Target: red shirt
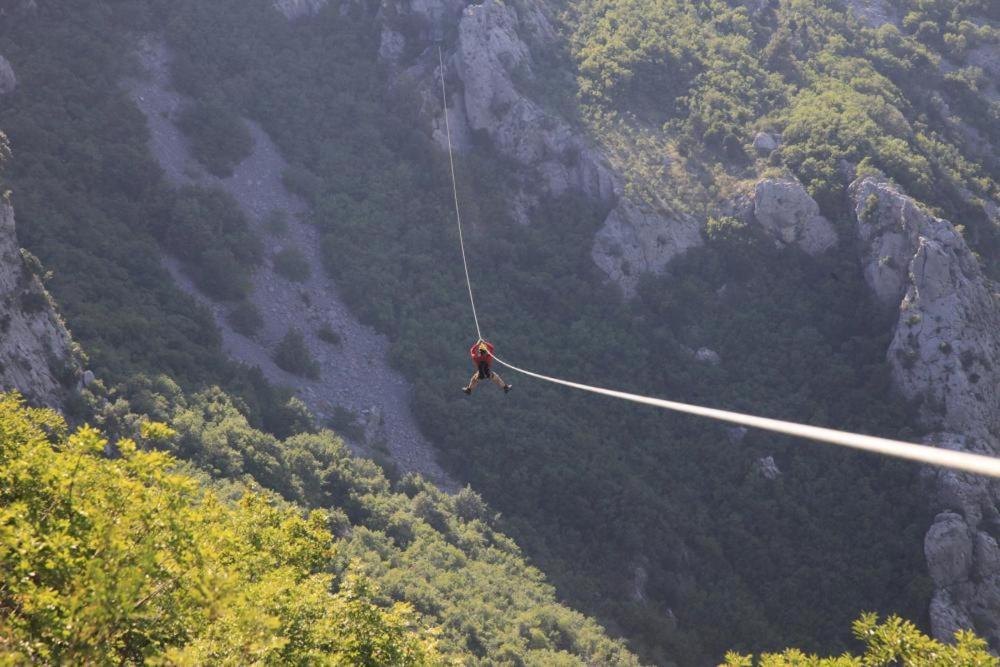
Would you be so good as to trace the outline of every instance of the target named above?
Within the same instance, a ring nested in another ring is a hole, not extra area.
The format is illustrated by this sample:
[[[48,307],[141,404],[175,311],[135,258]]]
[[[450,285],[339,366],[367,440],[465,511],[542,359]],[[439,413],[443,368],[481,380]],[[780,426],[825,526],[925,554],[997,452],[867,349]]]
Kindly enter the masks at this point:
[[[470,355],[474,363],[478,366],[482,358],[479,353],[478,350],[480,343],[476,342],[470,349]],[[484,343],[488,350],[485,360],[488,367],[493,361],[494,346],[488,342],[484,342]]]

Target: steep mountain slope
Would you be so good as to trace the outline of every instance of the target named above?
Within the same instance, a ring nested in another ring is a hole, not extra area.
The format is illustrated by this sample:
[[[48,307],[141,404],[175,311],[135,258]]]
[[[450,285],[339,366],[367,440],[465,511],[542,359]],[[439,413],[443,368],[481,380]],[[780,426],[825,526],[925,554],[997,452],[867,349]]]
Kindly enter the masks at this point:
[[[168,660],[212,665],[232,659],[343,664],[497,664],[639,664],[593,621],[557,603],[552,589],[497,527],[496,514],[469,488],[449,497],[418,476],[392,482],[370,461],[354,458],[339,437],[316,428],[312,414],[290,401],[278,423],[285,438],[254,428],[248,418],[260,417],[246,402],[204,382],[209,377],[239,391],[242,373],[227,376],[224,362],[185,376],[187,391],[161,372],[185,368],[182,349],[207,360],[217,353],[218,336],[209,323],[206,337],[147,351],[132,339],[127,347],[151,374],[135,373],[121,358],[102,350],[102,376],[81,388],[72,345],[37,277],[41,265],[17,247],[9,205],[0,216],[1,319],[17,335],[2,338],[0,352],[17,356],[18,368],[0,378],[39,402],[65,406],[74,418],[101,425],[108,440],[89,427],[70,435],[63,419],[52,412],[26,408],[16,395],[0,394],[0,501],[5,529],[0,537],[0,569],[6,582],[0,595],[0,660],[53,662]],[[162,188],[156,170],[144,174],[152,182],[123,178],[129,167],[148,166],[148,155],[121,148],[147,144],[143,124],[120,124],[111,132],[73,133],[82,125],[107,123],[106,113],[124,100],[113,95],[132,32],[106,32],[108,12],[124,6],[103,2],[76,8],[42,3],[17,16],[16,39],[0,24],[0,44],[33,65],[9,108],[15,158],[9,185],[26,198],[34,243],[55,258],[62,289],[79,321],[97,326],[86,331],[95,347],[110,346],[146,330],[133,319],[148,297],[171,292],[155,257],[144,254],[149,222],[140,215],[117,226],[128,213],[155,211],[177,193]],[[70,55],[79,48],[112,70],[99,72],[86,89],[50,89],[71,65],[95,66]],[[87,143],[101,167],[91,172],[70,145],[71,161],[54,160],[52,136],[72,136]],[[123,295],[117,316],[103,322],[74,286]],[[159,324],[197,311],[189,301],[165,299],[147,311]],[[28,118],[41,98],[67,104],[65,95],[96,96],[92,107],[52,106],[51,113]],[[253,390],[270,402],[283,394],[259,381]],[[61,220],[79,211],[84,228],[66,229]],[[105,268],[98,277],[76,272],[81,264]],[[222,245],[245,237],[237,223]],[[65,378],[55,374],[53,360],[66,364]],[[226,217],[230,211],[217,205],[207,210]],[[191,214],[179,220],[191,231]],[[75,191],[85,178],[87,194]],[[186,460],[181,465],[160,449]]]
[[[210,308],[223,334],[223,349],[235,360],[261,369],[268,381],[292,388],[322,423],[348,411],[357,414],[365,435],[353,443],[362,455],[379,457],[402,473],[419,473],[446,489],[457,490],[458,485],[443,472],[435,459],[433,447],[420,433],[409,407],[409,389],[401,376],[387,365],[387,340],[356,320],[338,296],[336,283],[323,273],[318,232],[304,221],[308,214],[302,199],[288,192],[281,180],[287,167],[267,134],[259,126],[235,117],[232,122],[249,125],[253,144],[250,154],[234,165],[232,175],[218,179],[199,167],[176,121],[190,102],[170,89],[169,82],[170,53],[158,39],[144,39],[140,47],[141,76],[129,84],[135,99],[150,126],[151,150],[170,181],[179,186],[218,188],[231,195],[266,248],[266,256],[250,280],[244,301],[213,298],[190,277],[191,270],[175,261],[167,263],[178,285]],[[273,353],[291,331],[300,333],[315,364],[315,378],[284,369]],[[297,252],[304,274],[290,277],[279,272],[280,257],[286,252]],[[238,312],[248,309],[259,316],[254,327],[238,327]],[[281,230],[268,229],[275,219],[282,221]]]
[[[395,357],[418,388],[417,413],[427,433],[444,447],[445,464],[469,477],[507,517],[506,524],[570,599],[598,613],[655,661],[699,665],[731,646],[776,647],[792,641],[811,647],[844,646],[845,629],[861,607],[920,616],[929,596],[922,563],[923,503],[906,493],[916,470],[750,436],[624,408],[537,387],[508,401],[471,409],[456,396],[453,379],[464,376],[469,321],[453,224],[447,222],[450,190],[433,114],[413,118],[431,100],[437,79],[381,78],[373,60],[383,32],[381,20],[356,4],[341,5],[289,25],[266,5],[206,6],[187,5],[167,37],[184,59],[175,66],[175,82],[198,100],[226,88],[230,105],[262,123],[291,164],[288,181],[313,204],[328,264],[351,305],[394,339]],[[556,199],[540,192],[529,225],[517,225],[519,196],[535,173],[495,153],[487,135],[458,131],[467,140],[458,165],[472,267],[484,328],[516,361],[590,381],[867,431],[898,433],[905,409],[883,391],[891,377],[883,356],[888,333],[878,322],[851,249],[813,260],[759,239],[753,226],[714,225],[707,246],[674,258],[661,282],[638,281],[635,300],[626,304],[593,262],[594,239],[608,212],[571,189]],[[430,73],[437,62],[435,50],[420,51],[422,28],[402,22],[417,39],[410,56]],[[783,473],[779,484],[764,484],[755,472],[769,455]],[[705,346],[720,352],[719,366],[704,365],[690,350]],[[806,602],[819,585],[825,605]],[[869,516],[861,535],[852,517]],[[259,47],[248,54],[239,45],[252,42]]]
[[[175,53],[173,84],[220,119],[246,117],[261,124],[287,160],[286,184],[307,201],[319,234],[322,258],[353,310],[391,339],[393,359],[416,388],[415,414],[452,475],[472,481],[565,598],[597,615],[654,663],[706,664],[730,647],[756,651],[792,644],[833,653],[849,647],[848,623],[863,609],[902,613],[946,636],[949,617],[991,633],[991,490],[942,478],[927,488],[962,492],[943,501],[922,496],[915,468],[603,402],[528,383],[505,400],[484,392],[471,403],[458,394],[470,331],[444,156],[439,74],[445,75],[473,275],[485,333],[518,363],[574,379],[837,427],[915,439],[938,432],[987,433],[994,404],[977,398],[973,375],[987,379],[976,358],[963,365],[960,350],[976,347],[989,364],[995,343],[987,276],[997,276],[995,123],[989,85],[958,60],[993,44],[989,2],[906,6],[915,18],[871,29],[855,21],[833,0],[770,3],[585,1],[550,3],[429,3],[151,2],[110,14],[129,35],[162,28]],[[882,265],[881,233],[869,234],[848,184],[879,169],[901,185],[884,187],[889,228],[906,192],[936,209],[907,233],[895,260]],[[931,273],[908,273],[914,256],[929,257],[949,247]],[[900,303],[948,324],[913,328]],[[868,280],[879,272],[895,273],[890,302]],[[949,236],[943,217],[962,223],[968,247]],[[38,155],[46,154],[38,132],[20,132]],[[960,37],[974,44],[965,56],[953,48]],[[240,145],[220,129],[218,146]],[[227,455],[212,466],[240,470]],[[444,72],[438,72],[437,38],[444,51]],[[55,244],[39,236],[38,252]]]

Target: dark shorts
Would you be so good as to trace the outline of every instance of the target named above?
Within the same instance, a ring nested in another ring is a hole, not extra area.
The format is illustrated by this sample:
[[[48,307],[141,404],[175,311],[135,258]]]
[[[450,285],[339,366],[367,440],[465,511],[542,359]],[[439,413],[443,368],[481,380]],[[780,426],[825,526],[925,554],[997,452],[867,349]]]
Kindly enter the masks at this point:
[[[489,364],[483,363],[479,363],[478,367],[479,375],[479,379],[487,379],[491,377],[491,372]]]

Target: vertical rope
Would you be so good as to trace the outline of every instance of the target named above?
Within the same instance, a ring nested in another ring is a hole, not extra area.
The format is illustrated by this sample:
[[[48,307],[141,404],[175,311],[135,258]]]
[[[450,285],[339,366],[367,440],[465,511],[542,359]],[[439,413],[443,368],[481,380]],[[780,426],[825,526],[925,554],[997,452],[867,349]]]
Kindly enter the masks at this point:
[[[465,248],[456,179],[447,103],[443,59],[441,47],[438,45],[439,64],[442,95],[442,103],[445,120],[451,178],[453,189],[454,203],[459,235],[464,271],[478,339],[483,340],[475,305]]]

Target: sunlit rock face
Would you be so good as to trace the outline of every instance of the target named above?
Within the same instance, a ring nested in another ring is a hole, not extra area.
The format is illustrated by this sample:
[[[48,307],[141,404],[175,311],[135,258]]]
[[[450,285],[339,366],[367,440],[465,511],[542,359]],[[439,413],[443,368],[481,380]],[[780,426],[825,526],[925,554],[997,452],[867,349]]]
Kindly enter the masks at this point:
[[[23,258],[16,237],[13,207],[0,203],[0,391],[17,390],[33,403],[57,407],[61,406],[68,392],[74,389],[80,381],[80,369],[72,354],[70,336],[55,310],[39,279],[29,269],[29,262]]]
[[[997,286],[986,277],[966,243],[950,222],[933,216],[895,186],[872,176],[852,182],[849,191],[857,222],[865,278],[875,297],[888,308],[898,309],[899,315],[888,354],[896,386],[904,396],[918,403],[921,425],[933,432],[927,443],[942,447],[992,455],[1000,454],[1000,301]],[[930,484],[933,507],[939,513],[925,538],[925,554],[936,589],[931,607],[932,631],[941,639],[950,639],[956,629],[973,628],[997,647],[1000,642],[1000,561],[994,535],[1000,528],[1000,484],[980,477],[951,471],[929,470],[924,474]]]
[[[761,178],[751,188],[734,199],[729,208],[733,215],[749,223],[757,226],[772,239],[777,247],[794,246],[811,255],[818,255],[834,247],[838,241],[838,236],[831,222],[821,214],[817,203],[808,193],[802,183],[793,177]]]
[[[837,236],[832,225],[820,212],[818,206],[799,181],[788,178],[784,179],[763,179],[755,184],[751,197],[753,216],[763,229],[780,245],[796,245],[810,255],[817,255],[833,247],[837,242]]]
[[[289,20],[293,20],[309,16],[314,16],[328,4],[328,0],[274,0],[274,5],[276,9],[286,16]]]

